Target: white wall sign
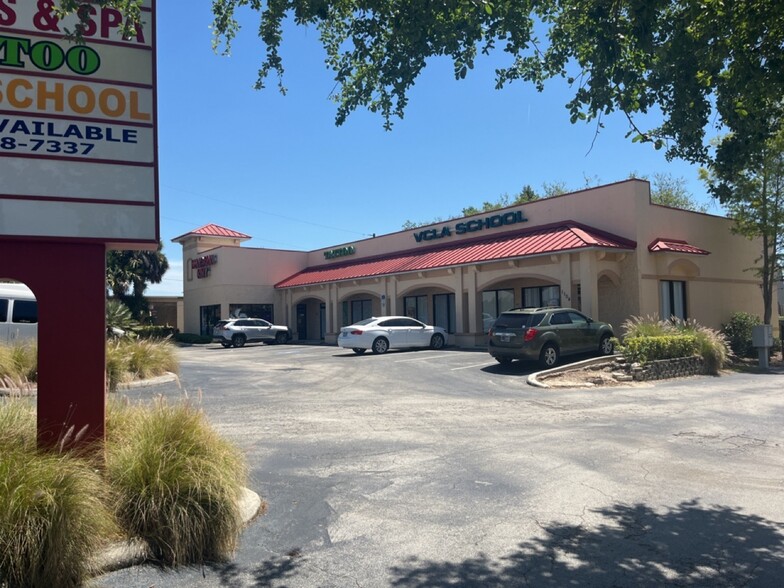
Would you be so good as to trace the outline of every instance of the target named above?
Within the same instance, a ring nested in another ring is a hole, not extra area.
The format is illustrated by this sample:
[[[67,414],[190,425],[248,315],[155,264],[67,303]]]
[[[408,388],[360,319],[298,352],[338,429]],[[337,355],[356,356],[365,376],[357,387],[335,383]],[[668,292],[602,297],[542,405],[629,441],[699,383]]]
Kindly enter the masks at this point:
[[[118,34],[124,18],[117,10],[91,5],[85,45],[77,45],[63,39],[65,27],[72,29],[77,17],[61,23],[51,14],[52,0],[0,0],[0,236],[102,241],[119,248],[157,244],[159,238],[158,215],[154,0],[145,0],[142,9],[142,25],[131,39],[124,39]]]

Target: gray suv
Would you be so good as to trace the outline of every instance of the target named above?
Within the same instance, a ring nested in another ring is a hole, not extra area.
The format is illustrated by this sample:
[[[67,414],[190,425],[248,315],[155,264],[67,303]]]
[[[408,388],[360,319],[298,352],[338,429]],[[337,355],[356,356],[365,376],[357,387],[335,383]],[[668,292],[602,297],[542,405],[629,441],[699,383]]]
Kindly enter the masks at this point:
[[[500,364],[507,364],[516,359],[538,361],[543,368],[550,368],[556,365],[562,355],[586,353],[592,352],[603,355],[610,355],[614,352],[612,326],[603,322],[595,321],[574,309],[555,307],[513,309],[503,312],[495,321],[488,333],[488,351]]]
[[[247,342],[264,342],[281,344],[289,341],[290,337],[288,327],[284,326],[274,325],[263,319],[253,318],[239,318],[241,319],[220,320],[213,329],[213,341],[220,342],[223,347],[242,347]]]

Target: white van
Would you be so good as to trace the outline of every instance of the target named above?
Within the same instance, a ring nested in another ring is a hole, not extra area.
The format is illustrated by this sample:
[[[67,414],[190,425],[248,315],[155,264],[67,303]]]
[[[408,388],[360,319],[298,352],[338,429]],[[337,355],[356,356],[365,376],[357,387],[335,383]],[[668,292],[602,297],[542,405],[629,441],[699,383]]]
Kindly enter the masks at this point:
[[[38,309],[36,300],[32,291],[23,284],[7,283],[0,283],[0,344],[9,344],[26,339],[37,340]]]

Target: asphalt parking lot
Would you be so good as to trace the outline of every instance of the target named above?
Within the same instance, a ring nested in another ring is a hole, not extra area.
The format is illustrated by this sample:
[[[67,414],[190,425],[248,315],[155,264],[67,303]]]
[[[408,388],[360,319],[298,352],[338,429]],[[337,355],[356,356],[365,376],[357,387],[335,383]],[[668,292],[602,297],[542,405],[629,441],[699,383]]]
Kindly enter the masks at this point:
[[[690,378],[631,388],[541,390],[526,385],[525,377],[535,365],[501,367],[483,351],[429,350],[358,356],[331,346],[255,345],[230,350],[215,346],[181,348],[181,389],[172,384],[126,392],[132,399],[146,400],[158,395],[198,398],[215,427],[244,450],[251,468],[249,485],[269,503],[269,511],[246,528],[237,555],[230,563],[171,572],[144,565],[104,575],[94,585],[118,587],[271,586],[278,587],[601,586],[782,586],[784,549],[784,376],[743,374]]]

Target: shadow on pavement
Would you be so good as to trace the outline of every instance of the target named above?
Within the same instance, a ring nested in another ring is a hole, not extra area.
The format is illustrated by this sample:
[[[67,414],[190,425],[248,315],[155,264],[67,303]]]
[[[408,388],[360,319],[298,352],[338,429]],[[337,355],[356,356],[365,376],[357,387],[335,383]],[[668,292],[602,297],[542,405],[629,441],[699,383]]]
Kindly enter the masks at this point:
[[[286,585],[280,583],[295,575],[299,564],[299,551],[294,551],[284,556],[271,559],[263,562],[254,569],[249,570],[252,580],[251,586],[264,587],[278,586],[282,588]],[[220,564],[211,566],[220,579],[220,585],[231,588],[243,588],[249,585],[240,578],[249,571],[234,564]]]
[[[725,506],[701,506],[696,500],[682,503],[662,514],[643,504],[630,505],[618,504],[594,511],[607,519],[596,528],[558,524],[543,526],[544,537],[520,543],[517,550],[496,561],[480,553],[476,557],[457,562],[410,559],[404,565],[391,568],[391,586],[410,588],[544,586],[705,586],[780,586],[784,567],[784,525]]]

